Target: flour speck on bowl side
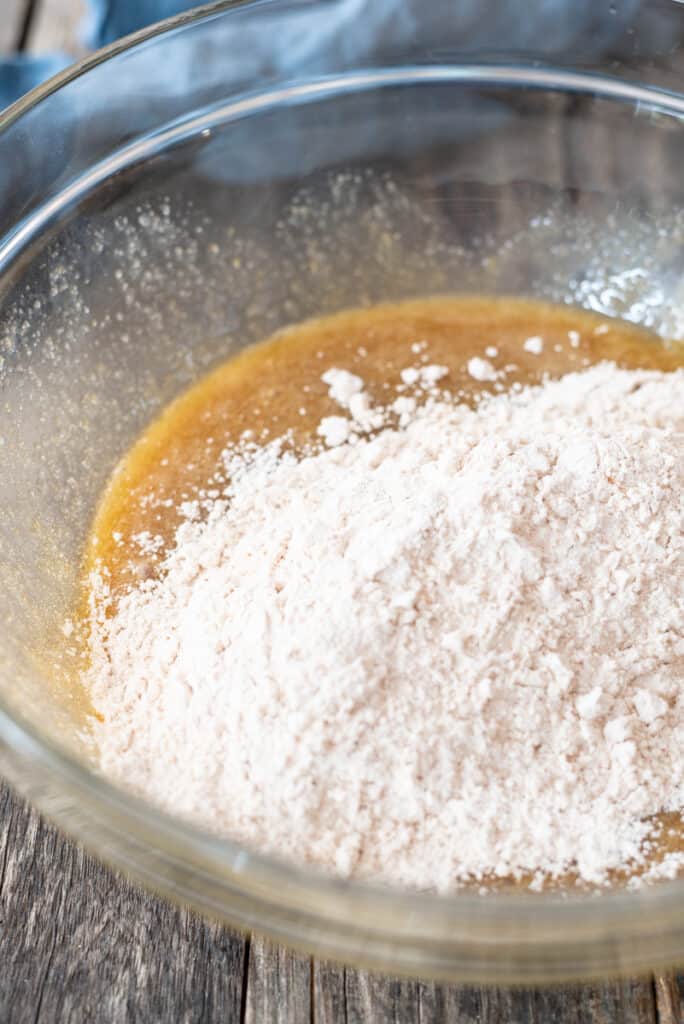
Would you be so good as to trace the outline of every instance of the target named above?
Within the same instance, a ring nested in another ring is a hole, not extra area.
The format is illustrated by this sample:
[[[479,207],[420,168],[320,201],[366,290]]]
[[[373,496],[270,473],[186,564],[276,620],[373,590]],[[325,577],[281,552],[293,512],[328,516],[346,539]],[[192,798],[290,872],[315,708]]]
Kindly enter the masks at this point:
[[[244,370],[251,387],[236,430],[210,434],[211,468],[195,488],[166,472],[166,491],[133,474],[118,495],[117,542],[96,547],[90,568],[86,681],[97,716],[92,729],[102,771],[168,810],[266,852],[340,873],[442,892],[461,887],[629,884],[677,875],[684,862],[684,843],[673,840],[684,798],[684,369],[618,365],[593,332],[599,318],[566,312],[544,316],[520,315],[514,332],[502,306],[499,327],[471,331],[479,345],[432,344],[427,321],[397,341],[382,384],[361,312],[342,349],[324,325],[305,374],[260,379],[257,357]],[[254,413],[279,386],[286,395],[267,424]],[[172,449],[158,426],[151,449],[157,468]],[[297,329],[277,342],[295,360]],[[113,518],[100,519],[100,537],[112,533]],[[199,399],[182,414],[197,424]],[[148,520],[123,515],[133,502]],[[237,388],[230,399],[236,409],[247,392]],[[559,363],[547,373],[549,352]]]

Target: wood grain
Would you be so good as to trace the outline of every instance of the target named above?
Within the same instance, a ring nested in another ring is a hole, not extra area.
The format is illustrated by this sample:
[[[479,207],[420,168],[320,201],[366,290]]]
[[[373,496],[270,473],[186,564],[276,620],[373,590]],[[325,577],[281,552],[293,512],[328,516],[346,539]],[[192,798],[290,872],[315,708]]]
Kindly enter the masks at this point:
[[[1,0],[0,5],[0,54],[11,52],[18,48],[24,19],[30,0]]]
[[[0,783],[0,1024],[71,1022],[107,1024],[173,1022],[248,1022],[252,1024],[388,1024],[447,1024],[680,1024],[684,1019],[684,983],[673,974],[648,979],[541,990],[517,990],[434,984],[386,978],[348,967],[312,961],[257,938],[247,941],[216,924],[204,922],[191,912],[168,905],[105,868],[57,832]],[[32,53],[61,49],[77,57],[81,52],[78,32],[85,0],[36,0],[26,46]],[[17,47],[29,0],[0,0],[0,53]]]
[[[83,55],[85,51],[80,36],[80,30],[86,11],[86,0],[39,0],[35,7],[26,44],[27,51],[31,53],[40,53],[52,51],[61,51],[76,59]]]
[[[646,978],[642,981],[631,980],[607,982],[581,986],[568,986],[552,989],[524,990],[493,989],[481,991],[482,1003],[480,1019],[484,1024],[503,1024],[508,1021],[530,1024],[537,1022],[581,1022],[589,1024],[613,1024],[618,1020],[622,1024],[647,1024],[656,1020],[656,1010],[652,981]]]
[[[0,792],[0,1021],[15,1024],[69,1021],[120,1024],[130,1022],[240,1020],[245,939],[146,893],[104,867],[58,833],[2,786]]]
[[[584,986],[566,986],[553,989],[505,989],[437,984],[385,978],[352,969],[316,963],[314,967],[315,1019],[318,1024],[385,1024],[389,1022],[415,1021],[419,1024],[495,1024],[535,1024],[539,1022],[598,1024],[653,1024],[657,1021],[654,988],[650,978],[640,981],[614,981]]]
[[[684,979],[674,974],[656,975],[654,982],[654,987],[656,1003],[656,1016],[659,1024],[680,1024],[684,1019]]]
[[[103,1024],[223,1021],[250,1024],[405,1024],[547,1024],[677,1024],[684,1020],[680,984],[674,975],[551,989],[519,990],[436,984],[388,978],[352,968],[310,960],[256,937],[250,941],[144,892],[89,857],[0,784],[0,1022],[97,1022]]]
[[[262,939],[253,938],[250,945],[245,1002],[245,1024],[299,1024],[314,1020],[312,998],[310,958],[298,955]]]

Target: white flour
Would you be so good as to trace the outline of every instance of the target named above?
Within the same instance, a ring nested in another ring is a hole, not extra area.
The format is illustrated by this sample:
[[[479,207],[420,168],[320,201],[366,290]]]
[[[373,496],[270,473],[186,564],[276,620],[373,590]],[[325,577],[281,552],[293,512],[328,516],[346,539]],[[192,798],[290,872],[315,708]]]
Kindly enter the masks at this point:
[[[474,410],[431,399],[424,408],[403,407],[404,428],[359,434],[375,412],[362,402],[363,381],[334,371],[324,378],[350,418],[345,429],[354,439],[298,461],[275,443],[251,454],[225,454],[232,488],[204,520],[183,523],[159,581],[147,581],[123,597],[106,621],[107,586],[98,580],[89,686],[104,723],[96,726],[102,769],[170,809],[266,850],[349,874],[377,876],[411,886],[449,888],[469,879],[534,873],[533,887],[571,867],[584,881],[604,883],[608,870],[639,862],[649,831],[647,815],[684,806],[684,373],[631,372],[605,364],[536,388],[485,400]],[[651,876],[674,873],[681,858],[672,854]]]

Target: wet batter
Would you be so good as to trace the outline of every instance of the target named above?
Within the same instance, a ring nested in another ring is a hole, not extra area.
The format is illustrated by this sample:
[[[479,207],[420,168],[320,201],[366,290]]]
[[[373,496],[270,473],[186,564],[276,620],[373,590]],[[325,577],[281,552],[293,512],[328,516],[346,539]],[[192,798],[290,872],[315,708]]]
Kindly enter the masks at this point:
[[[449,372],[438,384],[462,401],[475,402],[479,392],[539,382],[545,374],[554,377],[608,359],[622,367],[671,370],[684,365],[684,347],[667,344],[636,326],[572,308],[525,300],[484,297],[457,297],[419,300],[346,312],[292,327],[247,350],[214,371],[165,409],[121,461],[106,490],[97,513],[87,550],[85,577],[95,564],[107,572],[115,593],[153,574],[181,519],[177,506],[211,488],[211,477],[222,468],[221,451],[249,431],[258,440],[266,441],[291,430],[296,448],[318,441],[316,429],[323,417],[340,413],[320,375],[332,366],[359,374],[373,402],[384,406],[394,400],[402,368],[430,363],[446,366]],[[489,358],[497,369],[506,369],[505,383],[475,380],[467,365],[472,357]],[[663,826],[658,849],[684,849],[684,834],[677,815],[661,819]],[[129,540],[140,533],[162,538],[155,550],[142,551]],[[528,340],[542,338],[542,346]]]

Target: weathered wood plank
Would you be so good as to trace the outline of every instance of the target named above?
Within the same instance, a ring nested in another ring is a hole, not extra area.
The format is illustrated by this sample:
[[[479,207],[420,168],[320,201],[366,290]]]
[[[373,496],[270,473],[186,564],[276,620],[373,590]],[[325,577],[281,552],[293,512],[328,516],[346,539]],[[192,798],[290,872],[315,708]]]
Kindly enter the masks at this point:
[[[469,986],[443,985],[424,983],[419,987],[419,1024],[470,1024],[482,1022],[482,992],[480,988]]]
[[[245,1024],[306,1024],[313,1019],[311,973],[311,961],[309,957],[301,956],[261,938],[253,938],[250,945],[245,1004]]]
[[[658,1019],[652,981],[625,981],[548,990],[501,990],[396,980],[340,966],[315,963],[312,971],[310,960],[258,939],[252,941],[247,972],[244,963],[245,942],[220,927],[148,895],[102,866],[46,824],[2,786],[0,800],[0,1021],[95,1021],[116,1024],[126,1021],[237,1021],[243,1016],[251,1024],[297,1024],[315,1019],[320,1024],[379,1024],[414,1021],[424,1024],[497,1024],[545,1022],[596,1024],[673,1024],[682,1020],[680,992],[672,976],[657,979]],[[247,993],[242,992],[244,976],[249,980]]]
[[[26,48],[30,53],[40,53],[52,51],[63,51],[76,59],[86,53],[79,34],[86,9],[85,0],[37,0],[37,5],[34,11],[28,36]]]
[[[239,1021],[243,978],[244,940],[219,926],[151,896],[104,867],[46,823],[2,786],[0,795],[0,1021],[37,1024],[67,1021],[118,1024],[125,1022],[194,1022],[208,1020]]]
[[[651,980],[610,982],[581,986],[569,986],[550,989],[501,989],[471,986],[444,985],[391,979],[348,968],[316,963],[314,968],[315,1024],[383,1024],[387,1022],[428,1024],[562,1024],[657,1024],[655,1001]],[[674,1016],[670,1019],[679,1023],[682,1018]],[[666,1018],[661,1024],[671,1024]]]
[[[654,982],[657,1017],[658,1024],[680,1024],[684,1019],[684,978],[672,973],[656,975]]]
[[[674,975],[664,975],[651,982],[628,981],[548,990],[501,990],[395,980],[344,967],[314,962],[255,938],[248,947],[241,938],[146,894],[98,864],[48,826],[0,786],[0,1021],[75,1022],[239,1021],[242,1017],[251,1024],[301,1024],[314,1020],[322,1024],[382,1024],[415,1021],[419,1024],[622,1024],[677,1024],[684,1020],[682,990]],[[81,51],[77,33],[84,0],[38,0],[27,44],[32,53],[62,49],[77,56]],[[0,52],[16,47],[27,0],[0,0]],[[549,136],[547,173],[567,174],[557,136]],[[511,205],[510,219],[520,215]],[[477,168],[478,153],[471,154]]]
[[[346,992],[346,977],[347,969],[343,965],[331,964],[315,960],[313,964],[313,983],[314,1019],[317,1024],[337,1024],[348,1021]]]
[[[13,51],[18,47],[24,19],[30,0],[3,0],[0,9],[0,54]]]
[[[518,1024],[535,1024],[539,1022],[561,1022],[569,1024],[656,1024],[655,1000],[651,978],[641,980],[625,980],[537,990],[480,989],[480,1009],[477,1019],[483,1024],[504,1024],[514,1021]]]
[[[315,963],[313,972],[314,1016],[315,1024],[384,1024],[391,1022],[422,1022],[420,1002],[420,983],[405,979],[387,978],[376,974],[328,964]]]

